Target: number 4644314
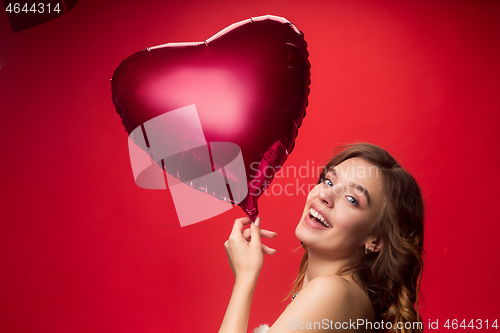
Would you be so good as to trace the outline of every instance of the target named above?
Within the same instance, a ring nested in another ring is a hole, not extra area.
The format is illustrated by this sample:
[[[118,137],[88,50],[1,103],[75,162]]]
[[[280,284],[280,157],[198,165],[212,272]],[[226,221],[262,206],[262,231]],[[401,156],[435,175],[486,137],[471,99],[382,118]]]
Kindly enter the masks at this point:
[[[38,13],[40,14],[45,12],[48,13],[54,13],[52,12],[60,13],[61,9],[60,8],[59,3],[54,4],[48,3],[35,3],[31,4],[31,6],[26,3],[22,4],[23,3],[8,3],[7,8],[6,6],[6,11],[10,13]]]
[[[456,319],[452,320],[448,319],[443,326],[448,329],[460,329],[460,328],[464,329],[468,328],[475,329],[484,329],[482,328],[488,329],[492,328],[494,329],[498,329],[497,319],[490,323],[488,320],[484,320],[484,321],[480,319],[474,320],[473,319],[468,322],[465,319],[460,322]]]

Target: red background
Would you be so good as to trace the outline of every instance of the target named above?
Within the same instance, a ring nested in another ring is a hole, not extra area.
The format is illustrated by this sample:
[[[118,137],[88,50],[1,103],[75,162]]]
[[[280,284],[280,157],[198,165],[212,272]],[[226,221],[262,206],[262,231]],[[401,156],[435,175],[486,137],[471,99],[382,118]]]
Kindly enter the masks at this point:
[[[239,208],[193,226],[180,229],[169,191],[144,190],[135,185],[130,165],[125,132],[111,102],[109,79],[122,59],[143,48],[170,42],[203,40],[232,23],[254,16],[270,14],[286,17],[305,33],[309,46],[312,75],[310,103],[293,152],[284,167],[323,163],[336,145],[363,140],[385,147],[417,178],[425,195],[427,206],[423,308],[424,322],[439,320],[441,328],[446,319],[500,319],[498,278],[499,226],[499,111],[500,1],[271,1],[83,1],[62,17],[26,31],[11,33],[6,13],[0,15],[0,137],[2,141],[0,175],[0,332],[216,332],[220,324],[231,292],[233,278],[223,246],[235,218],[244,215]],[[305,195],[265,195],[259,200],[263,227],[279,232],[277,238],[267,243],[279,250],[276,256],[266,258],[253,303],[250,329],[263,322],[272,323],[288,304],[283,302],[297,271],[301,252],[291,253],[299,244],[293,233],[303,207]],[[273,184],[283,186],[297,181],[293,178],[278,178]],[[299,180],[300,185],[315,181],[315,176]]]

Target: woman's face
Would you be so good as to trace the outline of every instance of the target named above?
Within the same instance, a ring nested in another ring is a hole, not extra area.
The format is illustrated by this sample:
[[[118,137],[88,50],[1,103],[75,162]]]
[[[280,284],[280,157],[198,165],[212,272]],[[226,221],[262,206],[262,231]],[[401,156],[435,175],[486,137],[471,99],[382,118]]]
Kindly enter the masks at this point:
[[[362,252],[368,246],[373,250],[372,242],[376,241],[376,237],[370,233],[375,222],[383,210],[382,175],[379,169],[361,158],[356,157],[348,159],[329,170],[323,182],[315,186],[308,196],[302,217],[296,229],[296,237],[310,248],[336,258],[349,258]]]

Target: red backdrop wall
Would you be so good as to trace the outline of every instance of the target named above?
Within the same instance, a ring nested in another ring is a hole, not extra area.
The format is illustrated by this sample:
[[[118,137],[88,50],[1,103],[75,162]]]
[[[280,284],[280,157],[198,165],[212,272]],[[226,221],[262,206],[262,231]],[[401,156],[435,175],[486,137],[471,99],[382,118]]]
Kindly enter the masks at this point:
[[[254,16],[270,14],[286,17],[306,34],[312,67],[310,103],[287,167],[317,166],[327,159],[336,145],[363,140],[382,146],[398,158],[420,182],[427,204],[425,243],[426,255],[422,306],[424,322],[439,320],[440,327],[448,319],[500,319],[498,278],[499,190],[500,64],[500,3],[496,1],[258,1],[82,1],[72,11],[50,22],[18,33],[11,32],[6,14],[0,14],[0,137],[2,141],[0,173],[0,332],[216,332],[229,299],[233,281],[223,245],[234,219],[244,215],[239,208],[193,226],[180,228],[168,190],[145,190],[135,186],[129,159],[126,134],[111,102],[109,79],[122,59],[143,48],[170,42],[203,40],[230,24]],[[316,175],[310,172],[304,177],[276,178],[269,192],[259,200],[263,227],[279,232],[278,237],[268,243],[279,251],[276,256],[266,258],[253,303],[249,327],[273,322],[288,304],[282,302],[297,271],[301,252],[293,252],[299,244],[293,233],[303,207],[305,194],[279,195],[279,185],[314,183]]]

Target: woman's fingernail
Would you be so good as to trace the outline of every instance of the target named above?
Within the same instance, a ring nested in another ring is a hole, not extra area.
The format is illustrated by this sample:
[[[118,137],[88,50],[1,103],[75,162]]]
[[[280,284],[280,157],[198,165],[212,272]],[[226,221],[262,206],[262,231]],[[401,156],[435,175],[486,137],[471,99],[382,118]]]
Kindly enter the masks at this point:
[[[258,228],[260,225],[260,217],[257,217],[255,221],[255,224]]]
[[[277,232],[274,232],[274,237],[278,236],[277,235]]]

